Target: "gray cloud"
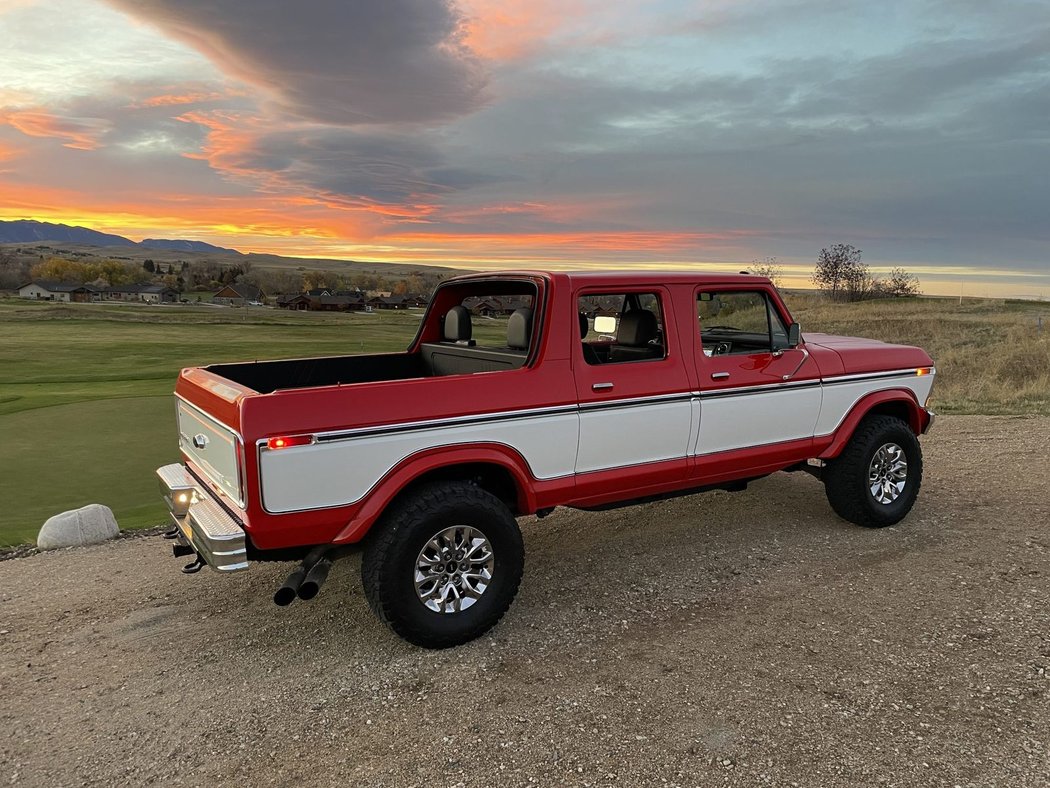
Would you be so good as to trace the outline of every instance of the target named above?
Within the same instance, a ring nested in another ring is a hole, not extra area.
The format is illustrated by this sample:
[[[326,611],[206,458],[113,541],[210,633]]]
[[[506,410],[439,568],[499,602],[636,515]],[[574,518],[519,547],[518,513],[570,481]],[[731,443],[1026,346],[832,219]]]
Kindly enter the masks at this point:
[[[474,110],[482,103],[486,77],[479,63],[459,41],[461,20],[451,0],[383,0],[379,2],[320,0],[290,4],[284,0],[109,0],[113,5],[198,49],[227,74],[270,91],[284,110],[303,119],[332,124],[358,124],[443,121]]]
[[[435,145],[425,138],[392,132],[370,133],[334,127],[308,126],[258,133],[240,138],[238,146],[215,152],[211,163],[224,172],[282,188],[318,194],[334,202],[345,201],[353,206],[363,200],[389,205],[425,200],[493,180],[467,166],[451,166]]]
[[[591,228],[714,230],[731,226],[755,230],[754,249],[762,254],[810,257],[826,242],[855,239],[878,258],[1008,266],[1046,273],[1050,250],[1045,208],[1050,202],[1050,179],[1044,175],[1050,143],[1046,122],[1050,105],[1050,57],[1047,53],[1048,19],[1035,26],[1018,25],[996,37],[931,33],[882,54],[866,56],[843,52],[764,60],[760,70],[643,82],[591,72],[529,64],[501,75],[501,102],[459,123],[462,152],[479,168],[506,176],[499,188],[458,195],[452,201],[482,206],[485,200],[595,202],[604,208],[590,216]],[[542,229],[546,217],[522,216],[531,228]]]

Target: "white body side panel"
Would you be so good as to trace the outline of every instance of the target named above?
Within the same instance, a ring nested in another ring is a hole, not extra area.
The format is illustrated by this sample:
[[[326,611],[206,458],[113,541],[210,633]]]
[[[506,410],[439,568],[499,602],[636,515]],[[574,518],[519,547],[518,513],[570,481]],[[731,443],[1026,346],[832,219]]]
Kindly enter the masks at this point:
[[[670,402],[582,411],[580,416],[579,448],[575,471],[579,473],[686,457],[689,449],[692,424],[692,403],[687,399]]]
[[[535,479],[550,479],[569,475],[715,453],[831,434],[864,395],[885,389],[909,388],[923,404],[933,384],[933,375],[917,376],[914,372],[855,380],[831,379],[826,384],[688,397],[667,401],[635,402],[528,415],[512,414],[473,423],[432,424],[394,432],[364,433],[299,447],[259,452],[263,507],[273,514],[346,505],[360,501],[388,472],[406,458],[428,448],[485,442],[507,445],[522,455]],[[191,425],[179,422],[183,432]],[[235,473],[236,466],[221,470]],[[204,427],[192,421],[195,430]],[[228,446],[225,453],[235,456]]]
[[[360,501],[382,477],[404,459],[424,449],[440,446],[483,442],[504,444],[517,450],[524,457],[536,479],[548,479],[572,474],[579,434],[579,415],[572,412],[486,423],[422,428],[403,432],[361,436],[299,447],[260,452],[260,469],[263,504],[267,512],[278,513],[345,505]]]
[[[881,390],[907,388],[914,392],[920,405],[924,404],[931,391],[934,379],[933,374],[920,376],[913,372],[896,377],[862,380],[851,382],[831,382],[823,387],[823,400],[814,435],[823,436],[833,433],[860,399],[867,395]]]
[[[821,407],[821,386],[813,386],[804,388],[776,390],[702,399],[699,436],[696,453],[702,455],[760,445],[812,437]]]

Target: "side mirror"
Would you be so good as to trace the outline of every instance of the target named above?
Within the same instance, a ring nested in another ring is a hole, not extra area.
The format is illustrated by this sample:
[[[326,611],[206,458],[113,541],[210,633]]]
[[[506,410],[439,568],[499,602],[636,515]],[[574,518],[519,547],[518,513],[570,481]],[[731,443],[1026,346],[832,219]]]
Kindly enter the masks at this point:
[[[617,329],[618,322],[616,317],[607,315],[595,316],[593,324],[595,332],[599,334],[615,334]]]
[[[801,343],[801,328],[799,322],[792,322],[788,329],[788,348],[797,348]]]

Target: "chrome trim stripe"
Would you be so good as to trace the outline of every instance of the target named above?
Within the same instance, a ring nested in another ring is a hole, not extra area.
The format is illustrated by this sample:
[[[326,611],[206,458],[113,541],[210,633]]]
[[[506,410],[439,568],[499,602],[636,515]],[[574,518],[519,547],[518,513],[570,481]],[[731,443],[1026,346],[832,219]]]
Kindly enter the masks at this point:
[[[472,415],[396,424],[378,425],[354,429],[313,433],[317,444],[378,434],[386,434],[460,426],[464,426],[504,420],[533,418],[575,412],[578,408],[577,404]],[[268,438],[262,438],[257,441],[257,446],[265,450]]]
[[[669,394],[646,397],[629,398],[616,400],[580,403],[579,408],[580,412],[588,412],[598,410],[615,409],[691,400],[696,395],[691,392],[678,392]]]
[[[887,378],[911,376],[916,377],[919,369],[926,369],[927,367],[921,368],[913,368],[882,372],[853,374],[849,375],[830,376],[822,380],[825,385],[834,385],[840,383],[848,383],[866,380],[871,380]],[[930,376],[936,376],[936,368],[930,365]]]
[[[601,401],[470,415],[396,424],[377,425],[353,429],[320,432],[313,434],[318,444],[367,436],[472,425],[516,419],[523,419],[571,413],[642,406],[661,403],[736,396],[773,391],[916,375],[918,367],[906,370],[862,374],[763,384],[711,390],[680,392],[662,395]],[[257,448],[268,452],[267,437],[256,440]]]
[[[677,392],[673,394],[556,406],[453,417],[391,425],[378,425],[356,429],[319,432],[314,434],[316,444],[379,434],[387,434],[461,426],[468,426],[499,421],[533,418],[596,410],[633,407],[677,401],[688,401],[697,395],[693,392]],[[267,450],[268,438],[261,438],[256,441],[258,449]]]
[[[807,380],[792,382],[763,384],[712,390],[706,390],[692,393],[694,397],[698,397],[703,400],[726,397],[740,396],[768,391],[778,391],[805,388],[819,387],[822,383],[820,379]]]

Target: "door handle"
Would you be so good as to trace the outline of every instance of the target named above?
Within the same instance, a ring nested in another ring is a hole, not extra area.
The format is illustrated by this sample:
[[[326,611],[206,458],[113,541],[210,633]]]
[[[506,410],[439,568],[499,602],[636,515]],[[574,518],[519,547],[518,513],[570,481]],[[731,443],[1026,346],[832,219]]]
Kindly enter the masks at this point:
[[[730,376],[730,372],[716,372],[711,374],[711,380],[727,380]]]
[[[592,391],[598,392],[599,391],[606,391],[614,389],[614,384],[610,382],[606,382],[604,383],[596,383],[592,384]]]

